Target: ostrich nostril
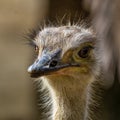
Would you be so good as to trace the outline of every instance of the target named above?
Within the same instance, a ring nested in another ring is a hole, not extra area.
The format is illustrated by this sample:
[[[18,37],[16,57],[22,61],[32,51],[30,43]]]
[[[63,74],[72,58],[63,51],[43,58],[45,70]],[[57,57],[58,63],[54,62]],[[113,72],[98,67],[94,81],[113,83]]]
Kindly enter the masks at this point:
[[[49,65],[49,67],[55,67],[58,63],[58,61],[56,60],[52,60]]]

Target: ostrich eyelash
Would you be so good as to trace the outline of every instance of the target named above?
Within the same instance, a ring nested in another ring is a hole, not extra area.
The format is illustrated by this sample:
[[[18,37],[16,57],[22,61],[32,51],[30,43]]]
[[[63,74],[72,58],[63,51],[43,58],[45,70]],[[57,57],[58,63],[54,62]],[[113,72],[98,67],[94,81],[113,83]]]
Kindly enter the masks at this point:
[[[32,40],[30,40],[29,43],[29,45],[35,48],[37,47],[36,42]]]

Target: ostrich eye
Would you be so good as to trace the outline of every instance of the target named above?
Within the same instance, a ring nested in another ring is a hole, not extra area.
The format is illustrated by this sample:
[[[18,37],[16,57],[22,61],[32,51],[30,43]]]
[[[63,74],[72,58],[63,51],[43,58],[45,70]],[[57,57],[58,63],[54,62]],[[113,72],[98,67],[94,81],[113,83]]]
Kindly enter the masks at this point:
[[[38,46],[35,46],[35,52],[38,53],[39,51],[39,50]]]
[[[91,51],[92,46],[87,46],[83,48],[78,52],[79,57],[83,58],[87,58],[89,55],[90,49]]]

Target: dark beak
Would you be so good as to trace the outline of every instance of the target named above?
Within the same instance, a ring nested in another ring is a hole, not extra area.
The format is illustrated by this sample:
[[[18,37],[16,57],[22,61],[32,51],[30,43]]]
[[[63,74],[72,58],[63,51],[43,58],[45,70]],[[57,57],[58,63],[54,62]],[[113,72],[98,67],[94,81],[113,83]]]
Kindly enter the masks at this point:
[[[71,63],[67,64],[62,64],[60,59],[61,53],[62,52],[60,48],[59,51],[58,49],[55,53],[51,54],[47,54],[45,53],[39,58],[38,56],[38,59],[28,68],[28,72],[32,75],[30,76],[36,78],[41,76],[48,75],[52,74],[52,73],[64,68],[74,66],[78,66],[78,64],[69,64]]]

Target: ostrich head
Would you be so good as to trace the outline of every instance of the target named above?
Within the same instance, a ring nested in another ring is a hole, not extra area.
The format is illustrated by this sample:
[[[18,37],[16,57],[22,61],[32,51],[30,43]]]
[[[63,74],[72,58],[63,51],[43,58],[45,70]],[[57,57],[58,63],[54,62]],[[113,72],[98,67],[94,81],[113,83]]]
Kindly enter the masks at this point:
[[[46,28],[38,33],[35,38],[34,45],[35,43],[35,48],[38,55],[38,56],[33,65],[31,65],[28,69],[28,71],[31,75],[31,77],[42,77],[40,76],[54,77],[58,76],[61,77],[65,76],[78,77],[78,78],[82,76],[79,75],[85,75],[90,74],[88,75],[95,73],[96,71],[97,60],[96,56],[97,52],[95,48],[95,44],[96,38],[95,36],[90,30],[75,26],[65,26],[61,27],[56,27]]]
[[[80,119],[84,119],[85,108],[87,92],[89,84],[90,84],[95,80],[95,76],[98,76],[100,72],[99,71],[99,58],[97,58],[98,55],[97,46],[95,45],[96,41],[96,37],[92,30],[88,29],[84,29],[83,27],[77,26],[63,26],[59,27],[50,27],[46,28],[41,31],[39,31],[35,38],[34,42],[35,46],[35,50],[38,54],[37,58],[33,64],[28,68],[28,72],[32,75],[30,76],[35,78],[40,77],[50,91],[54,105],[53,115],[55,120],[63,119],[68,120],[66,119],[74,120],[77,115],[76,120]],[[69,116],[73,116],[71,117],[69,119]],[[62,112],[57,112],[60,111]]]

